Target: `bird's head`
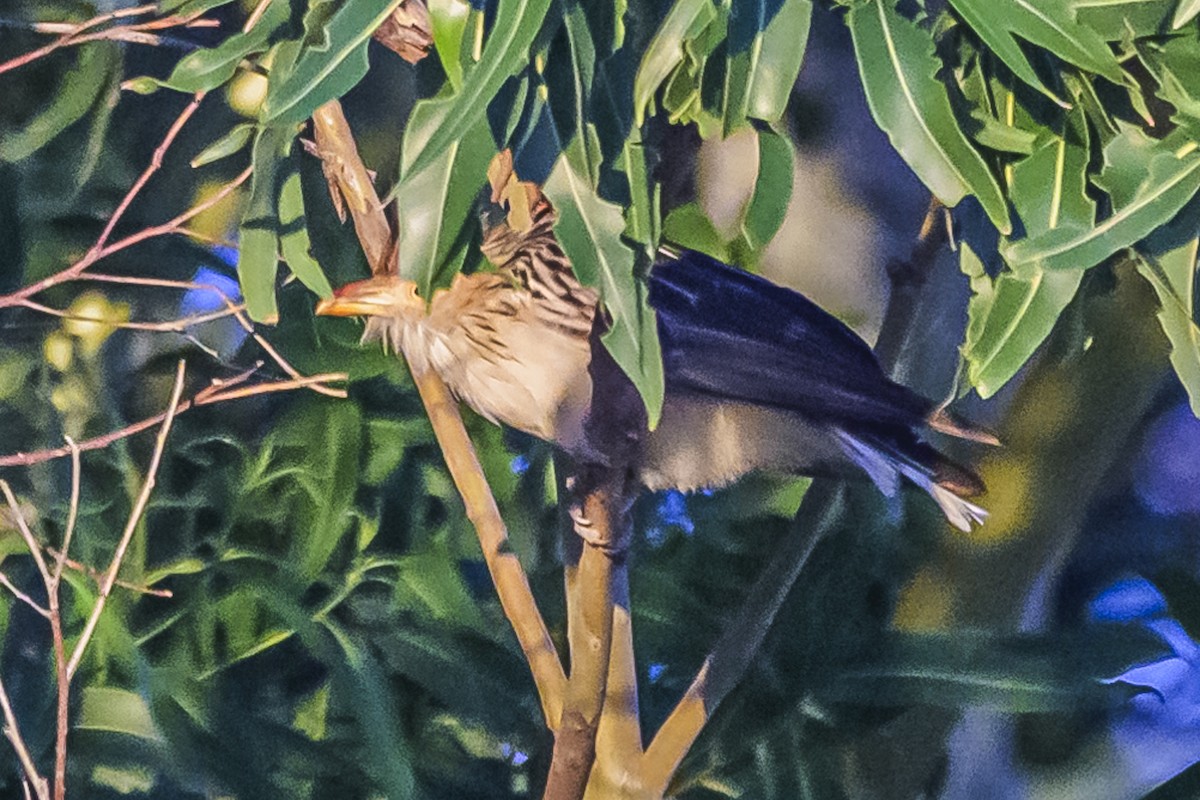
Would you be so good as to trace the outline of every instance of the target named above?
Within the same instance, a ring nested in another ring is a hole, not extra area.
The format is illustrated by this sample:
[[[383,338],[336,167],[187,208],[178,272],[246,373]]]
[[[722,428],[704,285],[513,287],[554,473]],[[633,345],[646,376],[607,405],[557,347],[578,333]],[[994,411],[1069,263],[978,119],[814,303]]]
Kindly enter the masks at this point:
[[[337,289],[332,297],[321,300],[314,311],[318,315],[340,317],[380,317],[403,320],[425,315],[425,302],[417,295],[417,284],[393,274],[385,274],[347,284]]]
[[[411,332],[426,316],[426,304],[417,293],[417,284],[393,274],[384,274],[344,285],[335,291],[332,297],[319,301],[315,310],[316,315],[340,317],[365,317],[366,324],[362,338],[363,343],[381,339],[386,351],[407,352],[405,344]]]

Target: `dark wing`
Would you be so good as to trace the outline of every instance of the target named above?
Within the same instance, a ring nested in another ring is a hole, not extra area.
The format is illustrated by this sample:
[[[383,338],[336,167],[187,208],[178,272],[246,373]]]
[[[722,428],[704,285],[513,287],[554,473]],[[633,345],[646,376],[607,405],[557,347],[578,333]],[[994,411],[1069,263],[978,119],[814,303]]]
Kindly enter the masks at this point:
[[[677,258],[659,260],[650,273],[649,300],[657,315],[667,387],[789,409],[813,418],[826,419],[843,426],[920,425],[934,404],[886,377],[868,345],[844,324],[796,292],[697,252],[685,251]]]

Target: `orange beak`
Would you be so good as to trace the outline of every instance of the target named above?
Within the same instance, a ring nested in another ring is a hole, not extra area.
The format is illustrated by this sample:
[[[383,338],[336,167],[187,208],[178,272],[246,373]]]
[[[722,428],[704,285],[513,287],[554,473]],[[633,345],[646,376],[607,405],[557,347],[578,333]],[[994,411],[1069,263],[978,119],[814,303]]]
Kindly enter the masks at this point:
[[[340,317],[373,316],[389,316],[396,313],[397,299],[403,296],[397,292],[403,283],[412,283],[403,280],[394,275],[380,275],[375,277],[346,284],[335,291],[333,297],[320,300],[314,310],[317,315]]]

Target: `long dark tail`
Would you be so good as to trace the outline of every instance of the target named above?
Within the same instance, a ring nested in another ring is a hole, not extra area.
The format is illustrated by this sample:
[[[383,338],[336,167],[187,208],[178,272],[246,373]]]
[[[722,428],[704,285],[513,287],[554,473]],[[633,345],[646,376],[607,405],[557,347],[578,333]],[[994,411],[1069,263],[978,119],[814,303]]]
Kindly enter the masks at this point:
[[[983,523],[989,512],[965,499],[982,493],[985,487],[981,479],[968,469],[952,462],[930,446],[918,440],[914,434],[901,440],[885,439],[867,432],[853,432],[839,428],[837,435],[844,452],[856,464],[865,471],[882,493],[889,497],[895,496],[900,488],[901,478],[905,478],[928,493],[938,505],[949,522],[962,531],[969,532],[973,525]]]

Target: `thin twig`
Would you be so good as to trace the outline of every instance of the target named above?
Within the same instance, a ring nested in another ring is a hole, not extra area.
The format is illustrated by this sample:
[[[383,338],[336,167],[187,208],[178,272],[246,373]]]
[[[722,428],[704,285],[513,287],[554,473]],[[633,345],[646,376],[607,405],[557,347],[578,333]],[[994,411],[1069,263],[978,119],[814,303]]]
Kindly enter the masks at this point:
[[[81,23],[55,40],[39,48],[0,64],[0,74],[25,65],[62,47],[72,44],[75,37],[87,30],[117,19],[151,13],[157,9],[157,4],[147,4],[130,8],[120,9],[97,16]]]
[[[0,490],[3,494],[12,512],[13,517],[22,538],[30,552],[40,575],[44,583],[48,584],[51,578],[51,574],[42,555],[41,548],[33,534],[7,481],[0,479]]]
[[[86,273],[82,279],[100,282],[180,289],[186,291],[198,290],[211,292],[219,298],[241,326],[280,368],[292,378],[299,379],[304,377],[256,330],[244,311],[244,304],[237,304],[223,291],[215,285],[197,282],[91,273]],[[345,397],[344,391],[330,388],[319,384],[313,384],[308,387],[319,393],[335,397]]]
[[[245,380],[249,372],[238,378],[215,382],[199,392],[191,399],[180,403],[175,415],[181,414],[194,407],[209,405],[252,396],[295,390],[347,379],[346,373],[327,373],[283,381],[260,384],[236,390],[227,388]],[[115,431],[81,442],[77,445],[80,451],[90,451],[104,448],[115,442],[148,429],[162,422],[166,417],[165,412],[137,422]],[[0,467],[28,466],[67,456],[73,451],[68,447],[64,446],[27,453],[18,453],[0,457]],[[345,391],[326,387],[336,396],[345,397]]]
[[[67,677],[73,676],[91,639],[115,582],[129,544],[145,509],[155,485],[157,473],[167,439],[181,399],[185,373],[185,362],[181,360],[178,366],[173,391],[157,437],[153,453],[142,488],[129,515],[126,525],[100,589],[96,602],[74,649],[67,667]]]
[[[206,91],[200,91],[194,94],[191,101],[176,118],[159,144],[153,152],[150,162],[126,194],[109,219],[105,227],[90,250],[89,255],[102,251],[112,232],[141,190],[153,175],[161,168],[165,154],[186,123],[197,110],[205,95]]]
[[[245,309],[244,305],[213,311],[194,314],[187,317],[160,322],[119,321],[79,314],[53,308],[27,299],[20,301],[20,305],[34,311],[65,320],[94,323],[112,328],[155,332],[182,333],[188,328],[233,316]]]
[[[6,690],[2,680],[0,680],[0,704],[5,722],[3,733],[12,745],[20,763],[27,782],[31,783],[38,800],[49,800],[50,794],[46,779],[39,774],[35,764],[22,736]]]
[[[249,167],[211,196],[165,223],[143,229],[114,243],[99,247],[94,244],[81,259],[64,269],[7,295],[0,296],[0,308],[19,305],[29,298],[56,285],[75,280],[96,262],[114,253],[147,239],[166,234],[177,232],[184,223],[220,202],[250,177],[253,168]],[[178,130],[178,125],[173,125],[167,136],[156,150],[156,154],[164,152]],[[118,208],[127,207],[133,196],[132,188]],[[111,221],[96,244],[105,239],[113,226]],[[183,114],[191,115],[189,109],[194,110],[194,103],[185,108]]]
[[[259,0],[259,1],[245,22],[242,29],[244,33],[248,32],[256,25],[263,15],[271,0]]]
[[[115,583],[116,587],[122,588],[136,593],[163,598],[173,598],[173,591],[166,589],[159,589],[119,579]],[[99,570],[70,558],[64,558],[65,567],[86,576],[99,586],[104,579],[104,575]],[[53,557],[57,558],[62,554],[53,548],[46,548],[48,553]]]
[[[71,489],[67,522],[60,551],[52,554],[55,560],[55,566],[52,576],[51,584],[48,588],[52,594],[56,593],[59,585],[65,564],[69,559],[68,555],[70,545],[77,522],[80,497],[81,473],[81,456],[80,449],[72,437],[64,436],[65,440],[70,450],[72,462],[71,481]]]
[[[60,552],[54,556],[54,569],[46,585],[57,688],[55,762],[54,792],[56,800],[65,800],[66,774],[67,738],[69,722],[70,679],[67,668],[59,589],[62,573],[77,522],[80,496],[81,468],[79,447],[69,435],[64,438],[71,451],[72,467],[68,518]]]
[[[0,572],[0,584],[6,588],[19,600],[23,602],[43,617],[49,618],[50,612],[39,604],[28,595],[13,584],[4,572]]]

